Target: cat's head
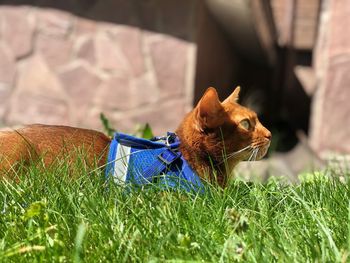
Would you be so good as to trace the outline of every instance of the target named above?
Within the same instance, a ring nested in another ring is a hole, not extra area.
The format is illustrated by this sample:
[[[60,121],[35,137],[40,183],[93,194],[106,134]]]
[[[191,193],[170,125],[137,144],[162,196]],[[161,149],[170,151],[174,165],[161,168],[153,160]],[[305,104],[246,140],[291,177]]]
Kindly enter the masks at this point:
[[[270,144],[271,138],[271,132],[261,124],[255,112],[239,104],[238,103],[240,89],[238,86],[229,97],[220,103],[217,92],[214,88],[209,87],[193,111],[193,126],[201,135],[201,139],[205,150],[211,155],[220,159],[218,155],[225,155],[224,158],[235,163],[246,160],[259,160],[266,154]]]

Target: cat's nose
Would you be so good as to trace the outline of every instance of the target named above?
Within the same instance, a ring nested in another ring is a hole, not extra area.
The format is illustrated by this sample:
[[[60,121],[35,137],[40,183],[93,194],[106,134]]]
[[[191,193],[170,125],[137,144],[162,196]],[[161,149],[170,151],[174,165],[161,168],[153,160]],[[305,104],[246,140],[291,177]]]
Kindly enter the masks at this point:
[[[265,135],[265,138],[269,140],[271,140],[272,136],[271,132],[269,131],[267,131]]]

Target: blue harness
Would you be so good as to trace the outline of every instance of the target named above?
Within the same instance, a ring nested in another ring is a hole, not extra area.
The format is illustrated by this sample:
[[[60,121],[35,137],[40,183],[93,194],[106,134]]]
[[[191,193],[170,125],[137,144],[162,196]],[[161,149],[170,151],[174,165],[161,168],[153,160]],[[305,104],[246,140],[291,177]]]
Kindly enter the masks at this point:
[[[175,133],[168,133],[166,137],[156,137],[150,140],[135,137],[121,133],[115,133],[110,146],[106,171],[106,179],[113,179],[116,184],[123,185],[129,184],[140,185],[144,185],[152,183],[159,183],[162,187],[171,188],[179,188],[188,191],[204,192],[204,187],[199,177],[192,169],[184,158],[179,150],[180,141]]]

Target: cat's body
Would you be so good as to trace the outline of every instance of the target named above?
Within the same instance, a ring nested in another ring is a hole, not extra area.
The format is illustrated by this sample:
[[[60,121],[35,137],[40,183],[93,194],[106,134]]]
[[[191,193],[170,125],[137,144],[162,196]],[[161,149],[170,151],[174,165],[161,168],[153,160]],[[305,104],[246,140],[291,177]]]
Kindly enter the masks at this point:
[[[195,108],[185,117],[176,132],[181,142],[180,151],[184,157],[201,178],[207,178],[211,181],[217,181],[223,188],[226,184],[230,172],[239,161],[250,159],[260,159],[265,155],[270,143],[271,134],[258,120],[255,113],[237,103],[239,87],[222,104],[219,100],[215,89],[209,88]],[[100,132],[85,129],[62,126],[38,125],[30,125],[20,129],[12,131],[0,132],[0,175],[13,169],[13,165],[18,162],[30,162],[42,159],[46,165],[52,164],[55,160],[68,157],[72,162],[77,156],[77,149],[84,149],[87,164],[91,166],[96,164],[103,168],[106,163],[110,139]]]
[[[0,132],[0,174],[12,170],[14,164],[18,163],[27,164],[39,161],[43,159],[45,165],[49,165],[58,159],[64,159],[68,161],[74,161],[80,153],[79,149],[84,151],[85,162],[89,166],[98,165],[103,167],[106,163],[109,144],[110,144],[110,138],[100,132],[92,130],[65,126],[35,124],[26,126],[17,130]]]

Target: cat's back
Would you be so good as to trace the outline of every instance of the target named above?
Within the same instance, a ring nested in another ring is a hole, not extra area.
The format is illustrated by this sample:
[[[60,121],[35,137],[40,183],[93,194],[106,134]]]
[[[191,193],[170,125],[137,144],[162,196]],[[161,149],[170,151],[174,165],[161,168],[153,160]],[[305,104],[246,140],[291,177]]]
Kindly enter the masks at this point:
[[[9,159],[11,163],[22,160],[33,159],[33,153],[37,156],[44,156],[47,163],[52,162],[56,157],[59,158],[63,157],[64,153],[71,152],[75,152],[79,149],[83,149],[87,155],[92,158],[96,157],[104,160],[105,153],[107,152],[110,142],[110,138],[98,131],[67,126],[55,125],[34,124],[15,129],[7,129],[0,131],[0,157]]]
[[[89,144],[94,142],[98,144],[107,144],[110,142],[110,138],[98,131],[87,129],[67,126],[57,125],[31,124],[20,128],[14,129],[6,129],[0,130],[0,144],[6,144],[10,141],[25,141],[29,143],[41,144],[46,143],[50,144],[53,143],[63,142],[76,144],[77,143],[85,143]]]

